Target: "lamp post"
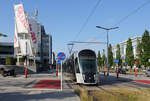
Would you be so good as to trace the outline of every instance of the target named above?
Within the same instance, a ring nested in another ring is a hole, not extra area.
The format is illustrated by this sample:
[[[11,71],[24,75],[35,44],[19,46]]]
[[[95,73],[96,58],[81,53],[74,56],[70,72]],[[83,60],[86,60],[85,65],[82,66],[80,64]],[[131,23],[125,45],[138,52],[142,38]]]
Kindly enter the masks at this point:
[[[96,26],[96,28],[98,28],[106,30],[107,34],[107,66],[106,64],[107,68],[107,76],[109,76],[109,72],[108,59],[108,51],[109,39],[109,35],[108,37],[109,30],[111,30],[119,28],[120,27],[107,28],[99,26]]]

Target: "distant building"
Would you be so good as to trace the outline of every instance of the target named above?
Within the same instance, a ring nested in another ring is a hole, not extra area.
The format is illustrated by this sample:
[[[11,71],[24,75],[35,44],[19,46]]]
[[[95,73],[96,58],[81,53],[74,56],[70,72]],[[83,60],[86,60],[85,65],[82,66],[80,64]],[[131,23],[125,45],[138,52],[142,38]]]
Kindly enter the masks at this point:
[[[12,42],[0,42],[0,64],[5,64],[5,61],[6,57],[11,56],[9,57],[14,57],[14,43]]]
[[[119,43],[120,47],[120,51],[121,57],[123,60],[124,61],[125,61],[126,51],[127,40]],[[131,38],[132,42],[133,50],[134,57],[137,57],[136,48],[137,50],[137,39],[141,40],[142,37],[134,37],[136,38]],[[116,58],[117,45],[115,45],[112,47],[113,57]]]
[[[52,36],[48,34],[46,34],[44,27],[45,26],[41,26],[41,47],[43,47],[39,50],[41,50],[41,56],[40,54],[41,58],[41,61],[45,64],[50,64],[48,65],[52,64]]]

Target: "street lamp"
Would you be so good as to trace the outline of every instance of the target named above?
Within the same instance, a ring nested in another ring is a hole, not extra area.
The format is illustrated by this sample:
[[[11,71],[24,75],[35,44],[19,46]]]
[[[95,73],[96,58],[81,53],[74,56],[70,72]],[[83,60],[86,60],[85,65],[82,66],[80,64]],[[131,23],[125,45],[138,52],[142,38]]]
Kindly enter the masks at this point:
[[[108,59],[108,51],[109,39],[108,34],[109,30],[111,30],[119,28],[120,27],[107,28],[102,27],[100,26],[96,26],[96,28],[98,28],[103,29],[107,31],[107,66],[106,64],[108,71],[107,72],[107,76],[109,76],[109,72]]]

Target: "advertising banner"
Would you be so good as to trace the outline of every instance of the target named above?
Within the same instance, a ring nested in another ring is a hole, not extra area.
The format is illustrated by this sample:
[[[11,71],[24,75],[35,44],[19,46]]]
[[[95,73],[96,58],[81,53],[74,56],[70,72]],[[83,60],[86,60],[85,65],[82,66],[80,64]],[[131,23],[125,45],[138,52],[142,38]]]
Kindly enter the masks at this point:
[[[19,47],[18,37],[17,28],[16,30],[16,25],[15,23],[15,27],[14,36],[14,45],[15,49],[17,47]]]
[[[16,23],[15,21],[16,24],[18,33],[28,33],[28,28],[26,18],[24,11],[23,6],[22,4],[17,4],[19,5],[15,5],[14,8],[15,13],[15,17]]]
[[[31,32],[29,32],[31,39],[32,43],[32,47],[35,48],[39,47],[38,46],[38,42],[37,35],[39,31],[39,26],[36,20],[32,18],[28,18],[29,31]]]

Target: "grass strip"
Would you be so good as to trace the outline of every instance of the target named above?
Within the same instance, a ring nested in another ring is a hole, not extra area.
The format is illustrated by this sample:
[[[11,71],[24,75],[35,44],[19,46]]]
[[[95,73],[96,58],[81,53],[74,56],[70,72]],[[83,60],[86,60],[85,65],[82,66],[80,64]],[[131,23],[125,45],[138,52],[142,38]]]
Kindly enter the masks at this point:
[[[76,89],[75,92],[77,94],[80,96],[81,101],[150,101],[150,89],[144,89],[140,90],[134,89],[116,88],[112,89],[107,89],[108,91],[112,93],[112,94],[109,93],[103,90],[96,90],[88,91],[84,89],[79,88],[81,89]],[[113,96],[116,95],[118,96]]]

